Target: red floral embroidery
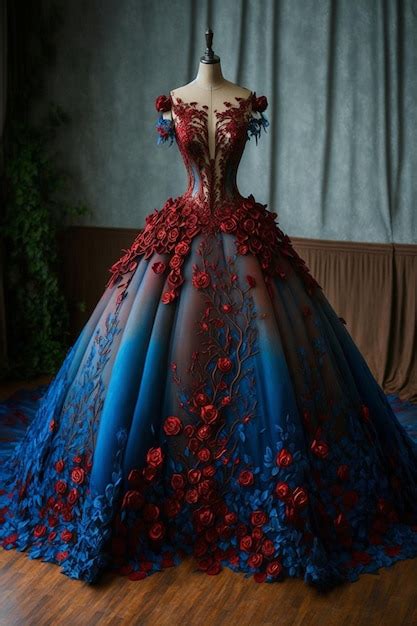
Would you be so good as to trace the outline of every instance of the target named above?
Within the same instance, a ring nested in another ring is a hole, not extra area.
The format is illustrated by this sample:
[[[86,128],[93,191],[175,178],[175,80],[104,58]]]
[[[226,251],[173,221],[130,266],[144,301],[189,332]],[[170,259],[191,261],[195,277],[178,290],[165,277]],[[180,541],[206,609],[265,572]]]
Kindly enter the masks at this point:
[[[36,525],[34,529],[34,536],[37,538],[43,537],[46,533],[46,526],[42,525]]]
[[[65,465],[63,460],[60,460],[55,463],[55,468],[58,473],[61,473],[64,469],[64,467]]]
[[[239,479],[239,484],[242,486],[247,487],[253,485],[254,481],[254,477],[252,472],[249,470],[244,470],[240,472]]]
[[[294,504],[296,508],[302,508],[306,506],[308,502],[308,495],[306,490],[302,487],[296,487],[293,492],[292,496]]]
[[[278,577],[282,572],[282,564],[278,561],[277,560],[269,563],[268,564],[266,568],[266,573],[274,577]]]
[[[152,266],[152,270],[157,274],[163,273],[164,272],[166,268],[166,264],[161,262],[155,262]]]
[[[314,439],[311,445],[311,449],[317,456],[321,458],[325,458],[328,456],[329,452],[329,448],[326,442]]]
[[[155,103],[155,107],[157,111],[162,113],[163,112],[169,111],[171,108],[171,97],[169,96],[161,95],[156,98]]]
[[[174,416],[169,416],[171,417],[166,418],[164,425],[164,430],[167,435],[178,435],[182,428],[182,423],[180,419],[178,417]]]
[[[252,110],[256,111],[261,113],[265,111],[268,106],[268,102],[266,97],[264,96],[256,97],[256,93],[254,92],[252,96]]]
[[[286,449],[282,449],[277,456],[276,461],[277,465],[281,467],[288,467],[292,462],[292,454],[288,451]]]
[[[217,366],[221,371],[225,373],[230,371],[232,369],[233,365],[233,364],[232,360],[228,357],[219,357],[218,361],[217,362]]]
[[[72,488],[69,493],[67,497],[67,500],[70,505],[74,505],[77,501],[79,496],[78,491],[76,488]]]
[[[176,297],[176,295],[175,291],[171,291],[173,290],[165,292],[164,293],[162,296],[161,300],[164,304],[168,304],[172,302]]]
[[[58,480],[55,485],[55,489],[56,493],[62,495],[66,493],[67,489],[67,483],[63,480]]]
[[[68,530],[64,530],[63,532],[62,530],[61,536],[62,540],[66,543],[69,543],[73,538],[73,534],[72,532]]]
[[[191,508],[194,532],[193,551],[200,569],[213,576],[221,570],[220,560],[227,559],[230,564],[240,564],[236,548],[219,549],[219,541],[235,535],[237,549],[246,553],[248,566],[261,570],[253,574],[255,579],[260,582],[282,576],[284,568],[273,542],[266,535],[264,527],[269,521],[267,512],[259,508],[251,512],[246,522],[240,521],[236,513],[226,506],[223,496],[228,484],[227,472],[218,480],[219,466],[233,472],[240,488],[249,490],[256,485],[257,477],[239,458],[233,460],[232,433],[224,431],[224,407],[233,406],[235,395],[230,383],[235,371],[242,375],[236,354],[231,358],[231,346],[227,343],[220,348],[216,334],[219,328],[227,336],[229,320],[227,316],[233,312],[234,324],[238,318],[237,299],[231,297],[232,290],[238,290],[241,299],[250,298],[248,290],[240,288],[232,259],[228,259],[227,283],[216,265],[203,258],[202,263],[194,266],[195,287],[206,301],[197,325],[203,334],[201,352],[210,355],[210,377],[199,361],[199,355],[194,353],[192,359],[193,383],[179,404],[181,408],[188,407],[193,421],[187,424],[185,418],[172,415],[165,418],[163,429],[168,442],[177,437],[174,458],[184,463],[180,471],[171,470],[166,479],[173,491],[153,504],[145,489],[154,487],[170,466],[163,448],[149,448],[146,465],[141,469],[133,469],[129,474],[129,488],[124,495],[123,509],[138,513],[138,523],[130,529],[123,527],[123,533],[128,533],[127,542],[135,542],[145,535],[156,544],[175,531],[168,521],[178,517],[187,505]],[[334,483],[324,486],[322,482],[323,474],[317,469],[311,470],[311,479],[316,482],[318,492],[312,498],[303,484],[290,485],[282,480],[277,480],[273,493],[283,503],[286,522],[302,533],[304,546],[312,545],[314,535],[307,527],[306,508],[313,507],[324,536],[337,535],[340,545],[350,550],[353,544],[353,532],[348,518],[359,502],[359,494],[341,484],[349,480],[350,469],[347,464],[334,467]],[[302,415],[310,440],[311,455],[327,460],[331,448],[323,436],[331,415],[323,409],[313,412],[304,408]],[[397,515],[385,500],[379,499],[371,536],[372,542],[377,542]],[[272,460],[272,464],[291,473],[297,457],[293,451],[283,446]],[[330,516],[319,494],[323,488],[333,499],[334,515]],[[352,562],[363,564],[371,559],[368,553],[355,551]],[[170,363],[174,381],[181,386],[176,363]],[[252,419],[249,409],[237,422],[246,423]],[[209,247],[209,238],[202,241],[199,251]],[[247,329],[242,331],[245,337],[251,337]],[[207,387],[207,380],[213,380],[213,387]],[[119,549],[115,542],[114,553]]]
[[[148,451],[147,456],[147,461],[150,467],[156,468],[160,466],[162,464],[163,460],[163,453],[160,447],[155,447],[157,448],[152,448]]]
[[[85,476],[85,472],[83,468],[79,467],[72,469],[71,475],[71,479],[74,483],[78,484],[82,484],[84,481]]]
[[[275,492],[279,499],[284,501],[291,495],[291,491],[287,483],[283,482],[278,482],[275,488]]]
[[[196,288],[201,289],[207,288],[210,282],[210,278],[208,274],[205,272],[196,270],[193,275],[193,279],[192,280],[193,284]]]

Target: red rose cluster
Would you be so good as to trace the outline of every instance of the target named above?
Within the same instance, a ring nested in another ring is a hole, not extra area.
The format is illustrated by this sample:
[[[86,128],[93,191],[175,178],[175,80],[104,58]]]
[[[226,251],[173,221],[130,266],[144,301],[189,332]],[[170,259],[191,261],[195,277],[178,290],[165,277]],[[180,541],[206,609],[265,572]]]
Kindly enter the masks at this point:
[[[156,210],[146,217],[145,228],[140,230],[130,249],[110,268],[111,276],[107,286],[113,286],[121,276],[127,273],[133,273],[137,266],[139,257],[143,255],[148,260],[154,253],[170,255],[169,260],[153,262],[152,269],[157,274],[163,274],[168,270],[167,280],[168,288],[162,295],[162,303],[169,304],[175,300],[184,281],[182,272],[184,261],[190,250],[193,238],[199,233],[219,231],[235,235],[236,250],[240,255],[252,254],[258,257],[265,275],[265,282],[270,290],[270,277],[276,275],[285,280],[287,276],[279,262],[280,258],[291,258],[291,266],[301,275],[310,294],[318,284],[311,275],[304,261],[293,248],[290,238],[282,232],[275,220],[277,214],[267,210],[265,205],[258,203],[252,195],[234,204],[221,204],[210,217],[206,212],[199,212],[198,206],[194,207],[190,199],[178,198],[169,198],[161,210]],[[209,285],[210,279],[206,272],[194,271],[192,280],[195,289],[206,289]],[[254,287],[256,283],[253,277],[247,276],[249,286]]]
[[[170,110],[172,105],[172,101],[170,96],[161,95],[156,98],[155,103],[155,107],[157,111],[162,113]]]
[[[261,96],[257,97],[255,91],[252,96],[252,110],[261,113],[266,110],[268,106],[268,102],[266,97],[265,96]]]
[[[48,498],[45,505],[41,510],[41,516],[43,521],[34,527],[33,533],[36,539],[44,538],[49,542],[57,542],[72,543],[76,538],[75,532],[64,526],[74,521],[75,515],[73,509],[80,497],[80,490],[86,482],[87,475],[90,471],[92,466],[91,454],[76,454],[72,460],[72,465],[69,469],[67,479],[61,477],[56,480],[54,486],[55,493]],[[54,462],[54,469],[58,475],[65,475],[68,462],[61,458]],[[61,562],[68,557],[68,551],[60,551],[55,555],[56,561]]]
[[[286,517],[289,522],[295,522],[298,515],[298,511],[306,506],[308,502],[308,493],[304,487],[298,486],[292,490],[286,482],[280,480],[275,487],[275,493],[278,498],[286,503]],[[284,448],[276,455],[276,464],[282,468],[287,468],[293,463],[293,457],[291,452]],[[240,472],[238,480],[239,484],[243,487],[251,487],[254,483],[254,475],[250,470],[245,469]]]
[[[171,255],[169,262],[157,261],[151,267],[156,274],[163,274],[168,268],[168,290],[163,293],[162,300],[165,304],[172,302],[177,296],[180,285],[185,281],[182,275],[182,268],[185,258],[189,253],[192,239],[201,231],[202,225],[201,221],[196,213],[192,213],[191,205],[169,198],[160,211],[156,210],[147,216],[145,228],[141,230],[130,248],[110,269],[112,276],[108,284],[110,286],[114,285],[119,277],[136,269],[138,257],[142,255],[148,260],[154,253]]]
[[[286,273],[280,265],[280,258],[286,258],[291,259],[291,265],[303,278],[310,293],[318,284],[311,275],[304,261],[297,253],[293,247],[290,239],[277,225],[276,221],[277,214],[266,209],[266,205],[256,202],[252,194],[236,207],[223,207],[216,212],[219,228],[223,232],[235,235],[237,252],[242,255],[253,254],[259,258],[264,273],[267,286],[270,290],[270,277],[277,275],[283,280],[287,278]],[[248,277],[248,281],[251,286],[255,286],[254,280]]]
[[[164,538],[166,531],[165,525],[161,518],[161,512],[160,507],[153,503],[146,501],[145,494],[146,486],[155,480],[163,464],[164,458],[164,454],[161,447],[151,447],[148,451],[146,457],[146,464],[141,470],[137,469],[132,469],[128,476],[129,487],[124,494],[122,504],[122,509],[133,511],[142,510],[142,518],[146,528],[147,535],[151,540],[156,542],[160,541]],[[122,539],[118,537],[116,531],[112,547],[113,553],[117,558],[123,556],[125,551],[125,545],[121,545]],[[119,519],[118,524],[119,532],[121,528],[121,523]]]
[[[209,274],[203,271],[201,271],[196,268],[195,267],[192,280],[193,286],[197,289],[204,289],[208,287],[210,283],[210,278]]]

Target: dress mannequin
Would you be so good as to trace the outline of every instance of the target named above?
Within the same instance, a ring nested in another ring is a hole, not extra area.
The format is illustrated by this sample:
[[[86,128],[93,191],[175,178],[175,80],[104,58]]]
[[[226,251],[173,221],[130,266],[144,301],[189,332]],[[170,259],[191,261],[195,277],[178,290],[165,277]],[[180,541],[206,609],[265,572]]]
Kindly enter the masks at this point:
[[[208,110],[209,148],[210,155],[213,156],[214,151],[216,120],[215,112],[225,110],[224,101],[234,102],[235,97],[239,97],[245,99],[249,97],[251,92],[250,90],[225,79],[223,76],[219,57],[213,53],[212,46],[213,34],[211,30],[207,28],[206,35],[207,46],[205,54],[201,57],[196,78],[189,83],[170,92],[171,97],[183,99],[186,102],[197,102],[202,106],[206,105]],[[171,111],[168,111],[163,114],[164,119],[172,119]]]

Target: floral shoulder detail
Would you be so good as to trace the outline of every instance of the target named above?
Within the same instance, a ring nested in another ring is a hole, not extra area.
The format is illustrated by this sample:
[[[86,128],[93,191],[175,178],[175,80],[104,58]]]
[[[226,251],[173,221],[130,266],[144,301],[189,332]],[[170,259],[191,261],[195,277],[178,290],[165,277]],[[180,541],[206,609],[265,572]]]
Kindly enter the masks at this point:
[[[155,101],[155,108],[160,113],[156,125],[156,130],[158,134],[158,138],[157,143],[160,144],[169,142],[170,146],[173,142],[175,137],[175,129],[173,120],[164,118],[163,113],[168,111],[171,109],[172,103],[171,96],[159,95]]]
[[[248,139],[254,136],[256,143],[261,134],[262,128],[266,133],[266,129],[269,125],[269,122],[265,116],[264,113],[268,106],[268,102],[266,96],[256,96],[256,91],[252,95],[252,113],[249,122],[247,132]]]
[[[161,95],[156,98],[155,103],[155,107],[157,111],[161,113],[169,111],[171,109],[172,103],[171,96]]]

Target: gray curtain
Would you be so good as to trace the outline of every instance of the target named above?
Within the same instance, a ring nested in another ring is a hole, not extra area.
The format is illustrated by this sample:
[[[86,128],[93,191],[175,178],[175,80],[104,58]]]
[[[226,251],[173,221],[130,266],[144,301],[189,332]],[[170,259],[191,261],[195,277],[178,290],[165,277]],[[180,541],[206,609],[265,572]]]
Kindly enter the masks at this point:
[[[214,31],[214,49],[220,56],[225,77],[268,96],[270,127],[258,146],[248,144],[240,169],[238,182],[242,193],[254,193],[257,199],[277,211],[282,228],[291,236],[352,241],[417,243],[417,30],[417,0],[117,0],[60,0],[63,25],[57,41],[57,61],[48,78],[45,101],[57,101],[71,114],[74,124],[58,146],[73,176],[73,196],[89,204],[92,213],[78,222],[91,225],[136,228],[142,225],[145,215],[185,189],[184,167],[176,147],[156,146],[154,97],[194,79],[204,47],[204,30],[209,23]]]

